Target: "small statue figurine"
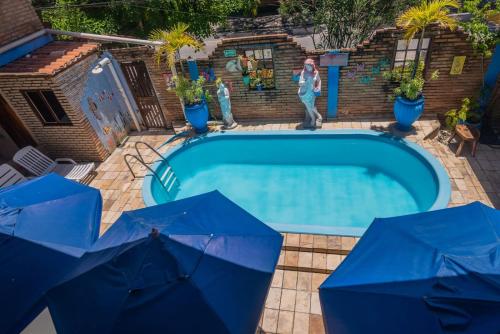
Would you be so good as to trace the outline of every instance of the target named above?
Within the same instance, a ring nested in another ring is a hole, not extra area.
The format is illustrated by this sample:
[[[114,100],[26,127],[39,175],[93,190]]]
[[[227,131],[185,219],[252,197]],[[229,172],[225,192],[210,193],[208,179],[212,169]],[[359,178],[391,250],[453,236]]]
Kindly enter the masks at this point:
[[[230,96],[228,88],[226,88],[224,84],[220,78],[216,79],[216,84],[218,88],[217,91],[218,100],[220,105],[224,125],[223,128],[226,129],[234,129],[237,125],[233,118],[231,110]]]
[[[319,96],[321,91],[321,80],[313,59],[307,58],[304,63],[304,67],[301,73],[299,81],[299,87],[298,94],[301,101],[306,108],[306,116],[303,125],[304,128],[314,128],[322,126],[322,117],[317,110],[315,103],[316,96]]]

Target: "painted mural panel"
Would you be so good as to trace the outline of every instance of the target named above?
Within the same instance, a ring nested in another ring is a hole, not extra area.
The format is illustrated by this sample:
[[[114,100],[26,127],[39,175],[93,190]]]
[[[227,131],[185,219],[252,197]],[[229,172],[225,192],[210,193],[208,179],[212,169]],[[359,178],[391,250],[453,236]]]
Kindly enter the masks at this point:
[[[91,70],[105,57],[111,58],[115,71],[121,71],[119,67],[110,54],[104,53],[89,69],[89,71],[81,102],[82,109],[91,123],[103,144],[110,152],[126,137],[131,128],[132,120],[123,97],[109,68],[109,65],[103,66],[102,71],[97,73]]]

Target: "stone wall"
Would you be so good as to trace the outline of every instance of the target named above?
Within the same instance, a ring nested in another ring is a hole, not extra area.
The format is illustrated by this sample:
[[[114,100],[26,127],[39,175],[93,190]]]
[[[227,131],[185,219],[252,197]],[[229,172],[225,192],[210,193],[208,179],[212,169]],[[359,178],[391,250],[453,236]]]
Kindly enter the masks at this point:
[[[0,3],[0,46],[7,44],[37,31],[43,28],[42,24],[37,15],[29,0],[10,0],[12,1],[2,0]]]
[[[98,56],[94,53],[53,77],[37,75],[1,75],[0,80],[0,91],[32,134],[40,149],[53,158],[64,157],[72,158],[78,161],[103,161],[109,154],[100,141],[80,107],[80,99],[85,81],[85,75],[90,65]],[[32,109],[22,94],[22,90],[37,90],[44,89],[53,90],[68,116],[72,125],[44,125],[40,119]]]

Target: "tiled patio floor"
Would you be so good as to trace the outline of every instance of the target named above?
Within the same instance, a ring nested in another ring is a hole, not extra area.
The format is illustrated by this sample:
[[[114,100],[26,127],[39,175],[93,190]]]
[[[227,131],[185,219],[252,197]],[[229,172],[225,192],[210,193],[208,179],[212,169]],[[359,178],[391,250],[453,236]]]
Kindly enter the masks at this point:
[[[258,333],[324,333],[319,301],[318,288],[331,271],[337,267],[356,242],[358,238],[328,236],[319,236],[292,234],[286,234],[283,249],[267,300]],[[416,131],[406,135],[407,139],[417,142],[440,160],[450,176],[452,191],[450,206],[460,205],[474,201],[481,201],[488,205],[500,208],[500,151],[481,144],[475,158],[470,157],[470,147],[463,148],[463,157],[455,157],[454,152],[456,146],[449,147],[434,140],[424,140],[425,136],[430,133],[436,121],[424,120],[416,123]],[[124,155],[128,153],[135,154],[134,146],[136,141],[144,141],[156,148],[172,136],[173,132],[166,132],[133,133],[123,147],[116,149],[110,157],[99,166],[97,175],[90,185],[100,189],[103,197],[103,215],[102,234],[118,218],[122,211],[140,208],[144,206],[141,193],[143,179],[140,177],[133,180],[123,160]],[[343,121],[324,123],[323,129],[351,128],[358,129],[372,129],[392,132],[397,135],[402,135],[393,129],[392,122],[382,121]],[[298,123],[248,123],[238,126],[237,131],[276,130],[287,130],[294,129]],[[145,169],[135,163],[133,169],[141,175],[145,175]],[[161,148],[162,153],[183,140],[181,139]],[[146,160],[154,160],[154,153],[145,151]]]

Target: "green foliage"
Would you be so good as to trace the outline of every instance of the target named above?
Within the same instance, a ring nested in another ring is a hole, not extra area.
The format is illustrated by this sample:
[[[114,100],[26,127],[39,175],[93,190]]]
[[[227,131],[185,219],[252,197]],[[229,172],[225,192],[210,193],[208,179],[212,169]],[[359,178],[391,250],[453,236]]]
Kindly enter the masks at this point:
[[[477,111],[479,105],[476,101],[472,102],[470,98],[464,98],[461,105],[460,109],[452,109],[448,111],[445,115],[445,121],[447,129],[453,130],[457,124],[461,124],[467,121],[471,122],[476,123],[480,121],[481,116]]]
[[[196,80],[189,80],[181,76],[177,77],[174,77],[175,87],[175,91],[177,95],[184,103],[187,106],[198,104],[205,100],[208,102],[212,101],[212,97],[208,90],[204,88],[205,78],[201,76]]]
[[[500,16],[500,0],[497,0],[496,6],[493,6],[491,2],[484,3],[482,0],[465,0],[463,3],[462,12],[470,13],[471,17],[470,20],[461,22],[459,23],[469,35],[469,39],[474,47],[475,51],[486,57],[490,57],[492,54],[491,50],[500,40],[500,31],[494,32],[489,30],[488,25],[488,20]]]
[[[183,22],[189,25],[191,33],[199,37],[206,37],[212,34],[214,26],[225,24],[229,15],[244,11],[253,12],[251,4],[245,0],[173,0],[111,1],[103,5],[101,0],[53,0],[54,8],[41,9],[41,16],[44,21],[49,23],[56,29],[63,29],[73,31],[125,35],[146,38],[152,30],[157,29],[167,30],[173,27],[179,22]],[[34,7],[47,7],[47,0],[32,0]]]
[[[78,31],[101,34],[116,34],[119,30],[117,25],[112,16],[107,13],[103,13],[99,18],[93,16],[81,9],[72,6],[80,3],[82,1],[74,0],[57,0],[56,5],[62,7],[52,10],[42,11],[42,20],[46,22],[50,22],[53,28],[55,29],[71,31]]]
[[[391,24],[399,12],[411,5],[419,2],[419,0],[281,0],[279,11],[284,19],[307,28],[312,25],[312,33],[317,34],[320,38],[320,43],[315,47],[325,49],[336,49],[344,47],[351,47],[356,45],[365,39],[372,33],[375,28],[385,24]]]
[[[155,52],[155,59],[158,65],[161,63],[162,55],[166,54],[167,64],[175,73],[175,55],[183,46],[189,46],[198,50],[202,48],[204,45],[195,38],[187,33],[189,26],[183,23],[178,23],[168,31],[157,29],[154,30],[150,33],[149,38],[154,41],[160,41],[164,44],[157,48]]]
[[[409,100],[416,100],[421,97],[424,85],[426,81],[423,77],[424,62],[420,61],[414,77],[413,75],[415,63],[413,62],[409,62],[406,67],[397,67],[390,71],[383,72],[383,78],[394,83],[399,83],[398,87],[394,88],[392,97],[390,98],[393,99],[397,96],[403,97]],[[438,78],[439,73],[436,69],[431,75],[430,79],[427,81],[434,80]]]

